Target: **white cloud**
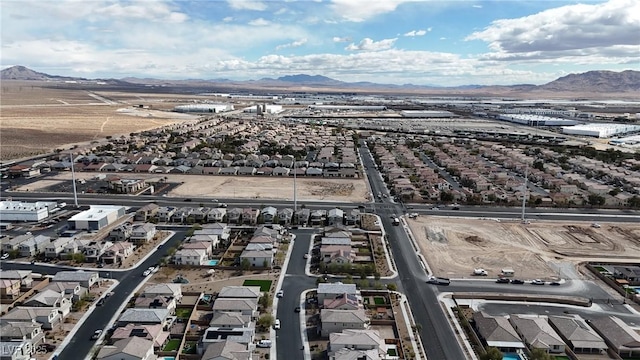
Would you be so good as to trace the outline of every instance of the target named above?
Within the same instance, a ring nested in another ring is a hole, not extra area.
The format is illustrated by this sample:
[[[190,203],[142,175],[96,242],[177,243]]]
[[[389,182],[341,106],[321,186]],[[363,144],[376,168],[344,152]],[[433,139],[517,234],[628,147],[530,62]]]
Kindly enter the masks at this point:
[[[258,18],[258,19],[251,20],[249,23],[249,25],[256,26],[267,26],[271,24],[271,22],[267,20],[262,18]]]
[[[230,7],[237,10],[244,10],[263,11],[267,9],[267,5],[263,2],[259,1],[243,0],[227,0]]]
[[[228,17],[225,17],[221,20],[224,22],[230,22],[234,20],[234,18],[230,16],[226,16]]]
[[[487,42],[493,53],[485,55],[488,59],[515,60],[551,58],[559,58],[565,56],[574,57],[581,53],[594,55],[607,53],[614,49],[617,56],[633,56],[640,57],[639,37],[640,31],[640,18],[636,14],[640,13],[640,2],[633,0],[614,0],[600,4],[578,4],[559,7],[521,18],[496,20],[484,30],[472,33],[465,40],[479,40]]]
[[[297,40],[289,43],[276,46],[276,50],[279,50],[287,48],[294,48],[299,47],[307,43],[307,39],[305,38],[303,39]]]
[[[397,38],[389,39],[384,39],[376,42],[369,38],[365,38],[358,44],[352,43],[345,48],[345,50],[354,51],[378,51],[390,49],[394,44]]]
[[[413,30],[404,34],[403,36],[408,37],[424,36],[427,32],[427,30]]]
[[[346,20],[354,22],[362,22],[381,14],[395,11],[398,6],[403,3],[412,0],[332,0],[330,7],[335,13]]]
[[[351,38],[347,37],[334,37],[332,38],[333,42],[350,42],[351,40]]]
[[[127,5],[123,5],[116,3],[96,9],[94,12],[95,14],[104,15],[110,18],[119,19],[125,18],[140,19],[151,21],[158,21],[174,23],[179,23],[188,20],[188,16],[183,13],[171,11],[169,7],[165,4],[158,2],[150,6],[144,3]]]
[[[483,6],[478,4],[475,4],[471,6],[474,8],[479,8],[477,9],[483,8]]]

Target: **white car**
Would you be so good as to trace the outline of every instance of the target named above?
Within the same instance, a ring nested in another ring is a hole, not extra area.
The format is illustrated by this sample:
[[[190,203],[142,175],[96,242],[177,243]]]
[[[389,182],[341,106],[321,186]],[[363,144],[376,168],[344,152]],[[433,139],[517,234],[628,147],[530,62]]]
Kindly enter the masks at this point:
[[[0,258],[0,260],[5,260],[9,258],[10,257],[9,253],[4,253]]]
[[[281,326],[280,324],[280,320],[279,319],[275,319],[274,325],[274,329],[277,330],[279,330]]]
[[[147,276],[151,275],[154,272],[155,268],[156,267],[149,267],[148,269],[143,272],[143,276]]]
[[[544,281],[540,279],[536,279],[531,281],[531,284],[536,285],[545,285],[545,281]]]
[[[279,290],[276,294],[276,297],[281,298],[285,295],[284,294],[283,290]]]
[[[309,254],[307,253],[304,254],[304,259],[308,259],[309,258]]]

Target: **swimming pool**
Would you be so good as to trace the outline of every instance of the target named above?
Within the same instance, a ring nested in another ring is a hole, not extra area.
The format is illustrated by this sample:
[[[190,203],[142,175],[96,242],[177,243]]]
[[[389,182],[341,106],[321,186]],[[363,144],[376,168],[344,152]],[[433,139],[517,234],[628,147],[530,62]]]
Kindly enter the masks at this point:
[[[522,360],[522,359],[518,354],[512,353],[504,353],[503,356],[503,360]]]
[[[219,262],[219,260],[218,259],[214,259],[212,260],[208,260],[208,265],[211,266],[216,266]]]

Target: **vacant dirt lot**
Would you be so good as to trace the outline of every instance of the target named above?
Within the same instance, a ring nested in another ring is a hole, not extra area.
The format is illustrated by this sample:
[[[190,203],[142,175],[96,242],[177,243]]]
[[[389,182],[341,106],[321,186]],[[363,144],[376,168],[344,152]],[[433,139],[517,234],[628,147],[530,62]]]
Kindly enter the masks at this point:
[[[14,159],[48,152],[58,148],[67,148],[74,144],[112,136],[128,135],[129,133],[156,128],[179,122],[196,119],[196,116],[146,109],[134,109],[130,104],[145,104],[144,99],[137,94],[129,94],[129,101],[114,100],[95,92],[80,89],[58,88],[48,88],[39,82],[35,83],[3,81],[0,94],[0,160]]]
[[[158,174],[127,174],[122,176],[127,179],[142,179],[166,177],[166,182],[180,184],[167,196],[184,197],[238,198],[249,199],[282,199],[293,200],[293,178],[249,176],[222,176]],[[356,202],[364,202],[367,195],[367,187],[364,179],[314,179],[298,178],[296,182],[298,200],[318,200]],[[72,173],[61,173],[16,189],[16,191],[37,191],[60,182],[71,180]],[[76,179],[91,179],[98,173],[82,173],[76,173]]]
[[[540,278],[551,278],[558,275],[557,263],[576,264],[583,261],[601,259],[627,259],[636,261],[640,256],[640,228],[637,224],[627,223],[601,223],[602,228],[591,228],[591,223],[542,221],[524,225],[517,221],[503,221],[422,216],[416,219],[407,219],[409,226],[433,272],[438,275],[453,277],[470,277],[474,268],[483,268],[488,271],[490,276],[496,276],[503,267],[515,269],[516,277],[525,279]],[[559,274],[564,278],[577,276],[575,270],[566,270]]]

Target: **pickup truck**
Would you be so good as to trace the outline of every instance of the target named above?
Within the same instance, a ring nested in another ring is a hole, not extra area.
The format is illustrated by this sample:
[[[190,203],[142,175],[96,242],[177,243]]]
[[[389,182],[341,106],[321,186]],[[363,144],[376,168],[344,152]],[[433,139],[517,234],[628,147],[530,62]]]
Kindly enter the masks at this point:
[[[399,217],[398,219],[397,217],[392,220],[392,225],[397,226],[401,223],[400,222]]]
[[[450,279],[442,277],[440,277],[430,276],[428,280],[427,279],[427,283],[438,285],[442,285],[446,286],[450,284]]]

